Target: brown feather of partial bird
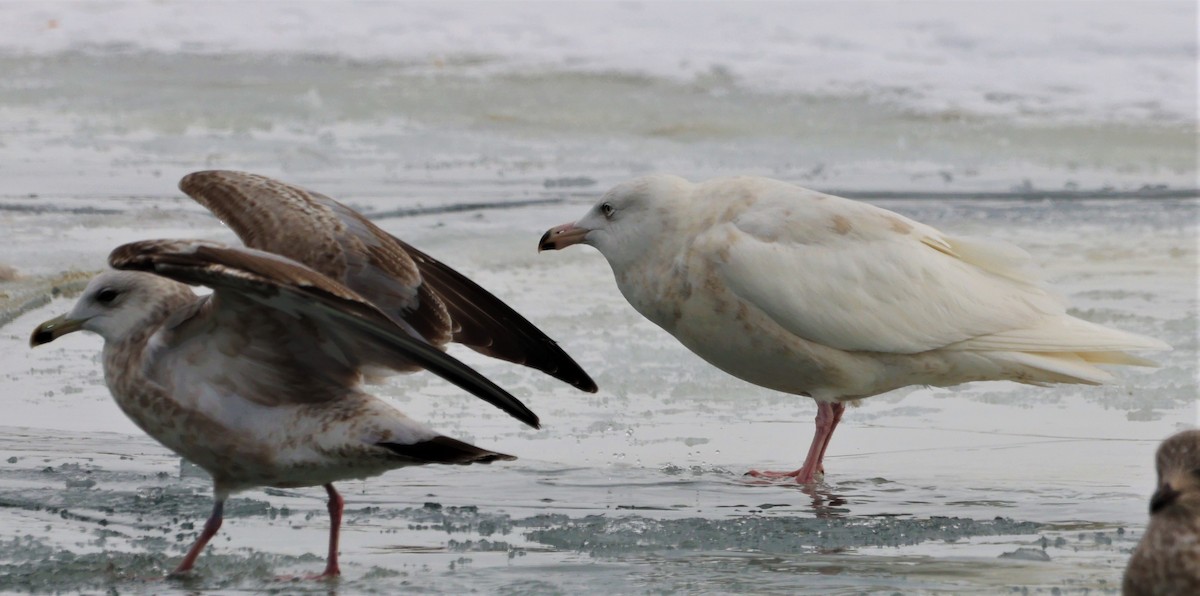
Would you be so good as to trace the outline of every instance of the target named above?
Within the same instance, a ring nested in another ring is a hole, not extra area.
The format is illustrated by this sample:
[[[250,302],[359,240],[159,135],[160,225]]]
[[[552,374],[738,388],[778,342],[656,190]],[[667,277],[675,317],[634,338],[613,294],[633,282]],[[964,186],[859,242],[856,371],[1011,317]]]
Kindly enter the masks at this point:
[[[1127,596],[1156,596],[1200,594],[1200,430],[1188,430],[1176,434],[1164,441],[1156,455],[1158,485],[1151,502],[1151,517],[1145,533],[1133,553],[1127,566],[1123,584],[1123,593]]]

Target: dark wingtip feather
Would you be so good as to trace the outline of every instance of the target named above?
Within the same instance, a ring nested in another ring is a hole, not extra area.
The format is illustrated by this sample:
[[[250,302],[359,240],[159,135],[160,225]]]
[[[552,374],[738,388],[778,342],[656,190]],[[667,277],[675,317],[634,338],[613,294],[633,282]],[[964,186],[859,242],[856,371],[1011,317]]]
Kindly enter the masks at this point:
[[[464,465],[476,463],[490,463],[494,461],[509,461],[518,459],[514,456],[491,451],[445,436],[438,436],[429,440],[411,444],[383,443],[378,444],[399,456],[427,463],[435,463]]]
[[[454,340],[486,355],[531,367],[589,393],[594,393],[599,389],[593,379],[555,341],[497,297],[457,271],[393,236],[387,235],[414,258],[425,283],[433,287],[451,312],[451,317],[463,327],[455,334]]]

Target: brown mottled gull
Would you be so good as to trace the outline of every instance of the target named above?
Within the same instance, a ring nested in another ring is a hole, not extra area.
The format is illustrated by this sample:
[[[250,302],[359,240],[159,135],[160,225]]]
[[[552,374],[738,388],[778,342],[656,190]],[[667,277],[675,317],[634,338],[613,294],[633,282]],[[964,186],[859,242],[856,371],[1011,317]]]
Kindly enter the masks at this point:
[[[1200,430],[1187,430],[1174,435],[1163,442],[1159,448],[1156,457],[1158,486],[1150,501],[1150,521],[1145,533],[1132,555],[1126,569],[1122,592],[1127,596],[1164,596],[1200,594]]]
[[[356,292],[294,260],[266,252],[208,242],[160,240],[136,242],[116,248],[109,258],[114,271],[94,277],[70,313],[40,325],[30,340],[35,347],[82,328],[104,337],[103,364],[107,383],[119,407],[144,431],[183,457],[205,469],[213,477],[215,506],[202,532],[174,573],[187,573],[222,522],[223,503],[231,493],[258,486],[293,487],[323,485],[328,494],[331,525],[327,565],[321,577],[339,576],[337,549],[343,502],[332,482],[368,477],[396,468],[431,463],[458,464],[515,459],[441,435],[361,390],[364,369],[428,369],[535,428],[539,419],[519,401],[475,371],[419,338]],[[212,287],[211,295],[197,296],[185,283]]]
[[[638,312],[676,337],[684,345],[711,364],[739,378],[770,389],[811,397],[818,402],[815,434],[803,466],[792,472],[750,472],[758,476],[812,482],[823,469],[822,459],[847,403],[909,385],[949,386],[972,381],[1008,380],[1032,384],[1067,383],[1101,384],[1113,378],[1096,364],[1153,365],[1123,351],[1168,349],[1161,341],[1089,323],[1067,314],[1063,301],[1043,288],[1024,267],[1029,255],[1014,246],[953,236],[885,209],[764,178],[735,176],[694,184],[676,176],[654,175],[635,179],[612,188],[582,219],[547,230],[538,249],[558,249],[581,243],[596,247],[610,264],[621,292]]]

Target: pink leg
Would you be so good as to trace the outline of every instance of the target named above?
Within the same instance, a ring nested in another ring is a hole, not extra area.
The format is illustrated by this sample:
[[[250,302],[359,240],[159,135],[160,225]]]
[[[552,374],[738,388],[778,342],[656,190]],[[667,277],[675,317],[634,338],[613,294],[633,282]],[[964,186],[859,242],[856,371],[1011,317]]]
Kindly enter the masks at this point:
[[[794,478],[797,483],[807,484],[813,483],[818,472],[823,473],[822,459],[834,429],[840,421],[845,408],[843,404],[838,403],[818,402],[818,410],[815,422],[815,433],[803,466],[793,472],[778,472],[751,470],[748,474],[755,477],[775,479],[782,478]]]
[[[212,513],[206,522],[202,532],[181,563],[169,576],[177,576],[185,574],[192,569],[196,560],[212,537],[217,533],[222,524],[224,499],[220,498],[215,503]]]
[[[327,565],[323,573],[313,579],[326,579],[340,576],[340,568],[338,564],[338,550],[340,529],[344,508],[344,498],[337,492],[332,484],[324,484],[325,488],[329,497],[328,504],[328,509],[331,519],[331,524]]]
[[[824,439],[817,462],[817,468],[820,473],[824,474],[823,459],[826,451],[834,431],[840,422],[846,407],[844,403],[831,403],[833,418],[832,423]]]

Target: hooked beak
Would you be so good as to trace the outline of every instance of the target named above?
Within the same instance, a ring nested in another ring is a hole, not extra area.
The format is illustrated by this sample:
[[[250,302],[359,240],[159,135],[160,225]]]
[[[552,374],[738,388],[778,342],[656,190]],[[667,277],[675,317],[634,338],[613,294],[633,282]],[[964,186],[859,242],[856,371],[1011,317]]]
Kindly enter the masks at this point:
[[[1164,482],[1158,488],[1152,496],[1150,503],[1150,511],[1152,514],[1157,512],[1173,503],[1182,493],[1176,489],[1168,482]]]
[[[51,342],[64,335],[77,331],[81,329],[85,319],[71,319],[65,314],[44,322],[37,327],[33,332],[30,339],[30,346],[34,347]]]
[[[585,228],[579,227],[572,223],[568,223],[554,227],[547,231],[539,241],[538,252],[545,250],[559,250],[571,245],[582,243],[587,235],[592,230]]]

